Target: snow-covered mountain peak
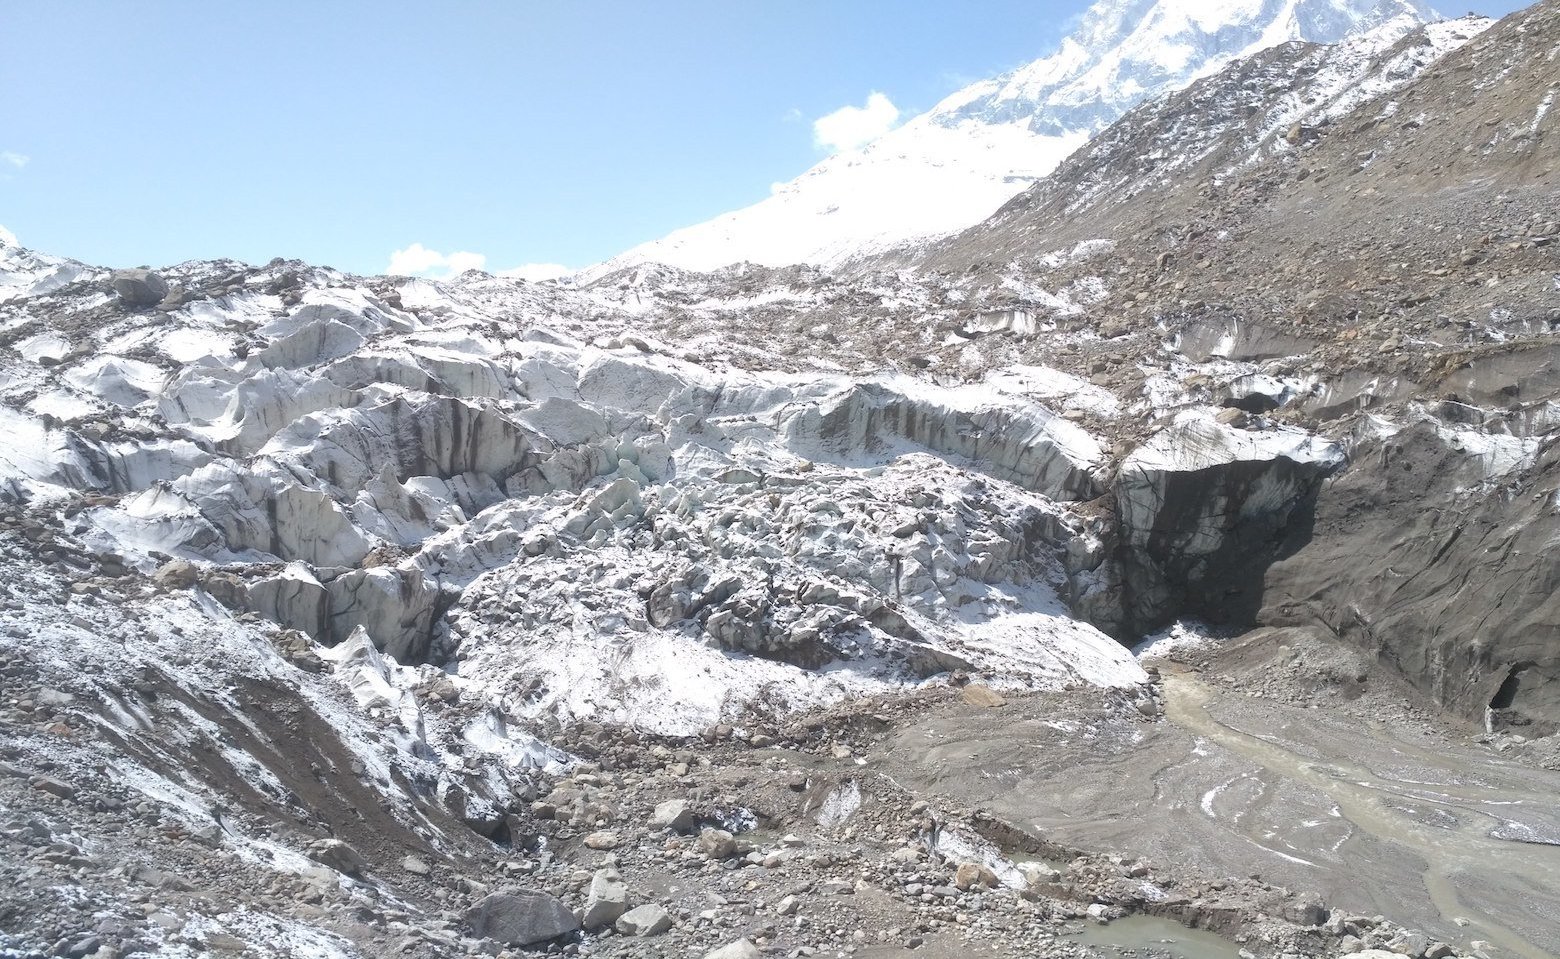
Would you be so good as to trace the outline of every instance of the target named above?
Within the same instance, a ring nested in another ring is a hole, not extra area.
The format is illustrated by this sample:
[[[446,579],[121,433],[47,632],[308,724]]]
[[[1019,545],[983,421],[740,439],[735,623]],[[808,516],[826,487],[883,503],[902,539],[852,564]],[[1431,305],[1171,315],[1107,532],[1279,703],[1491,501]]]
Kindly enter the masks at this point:
[[[1428,6],[1413,0],[1104,0],[1092,7],[1056,53],[998,77],[972,85],[946,98],[927,117],[948,126],[968,119],[988,123],[1024,122],[1035,135],[1059,135],[1079,129],[1101,130],[1138,102],[1182,87],[1234,60],[1291,40],[1331,44],[1362,32],[1384,28],[1399,35],[1437,16]]]
[[[745,260],[772,266],[802,263],[830,266],[912,242],[949,235],[985,218],[1138,103],[1180,89],[1238,59],[1290,40],[1330,43],[1373,30],[1394,40],[1437,15],[1420,0],[1099,0],[1052,55],[953,93],[931,109],[862,148],[831,156],[758,203],[635,248],[583,274],[586,280],[641,262],[656,261],[691,270],[708,270]]]

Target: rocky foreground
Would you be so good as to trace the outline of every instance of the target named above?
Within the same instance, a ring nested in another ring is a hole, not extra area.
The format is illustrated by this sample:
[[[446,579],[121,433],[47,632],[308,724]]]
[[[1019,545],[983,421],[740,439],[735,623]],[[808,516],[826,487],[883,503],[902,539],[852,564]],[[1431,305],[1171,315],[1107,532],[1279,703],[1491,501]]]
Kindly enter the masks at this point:
[[[596,955],[961,955],[974,948],[1012,955],[1090,956],[1079,929],[1128,914],[1160,915],[1218,931],[1256,956],[1317,956],[1377,947],[1434,959],[1458,952],[1377,916],[1356,915],[1254,877],[1216,878],[1166,863],[1068,848],[980,808],[897,785],[888,744],[907,727],[944,713],[973,710],[1083,727],[1164,724],[1156,669],[1139,696],[1097,690],[1005,696],[960,676],[917,693],[867,698],[796,716],[763,731],[717,723],[691,737],[657,736],[594,721],[568,725],[521,763],[484,764],[466,722],[475,708],[437,670],[400,667],[362,643],[321,650],[254,616],[215,616],[211,600],[171,575],[148,577],[92,556],[68,536],[47,533],[26,513],[3,517],[6,640],[0,855],[5,860],[4,923],[8,955],[502,955],[517,949]]]

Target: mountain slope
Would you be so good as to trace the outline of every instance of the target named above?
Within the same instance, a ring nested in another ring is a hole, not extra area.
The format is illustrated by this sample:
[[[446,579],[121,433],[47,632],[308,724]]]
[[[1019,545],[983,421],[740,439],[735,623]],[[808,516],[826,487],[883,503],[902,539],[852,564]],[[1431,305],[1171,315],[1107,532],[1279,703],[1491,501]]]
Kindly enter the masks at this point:
[[[827,266],[917,239],[947,235],[976,223],[1029,184],[1049,173],[1067,156],[1138,103],[1181,88],[1239,58],[1292,39],[1328,43],[1371,30],[1390,43],[1435,14],[1419,0],[1244,0],[1216,4],[1203,0],[1101,0],[1053,55],[954,93],[932,109],[864,147],[830,157],[756,204],[635,248],[585,274],[588,279],[646,260],[702,271],[743,260],[773,266],[804,262]]]
[[[1006,263],[1037,252],[1142,228],[1164,214],[1205,205],[1207,189],[1236,183],[1266,162],[1294,166],[1321,141],[1331,126],[1368,102],[1391,95],[1417,81],[1426,70],[1488,29],[1493,21],[1473,16],[1425,25],[1401,36],[1394,31],[1373,31],[1331,46],[1290,42],[1245,59],[1173,95],[1137,106],[1061,164],[1052,174],[1008,202],[990,218],[931,247],[907,245],[896,259],[934,268],[961,270],[975,263]],[[1377,123],[1398,112],[1396,104],[1384,100]]]

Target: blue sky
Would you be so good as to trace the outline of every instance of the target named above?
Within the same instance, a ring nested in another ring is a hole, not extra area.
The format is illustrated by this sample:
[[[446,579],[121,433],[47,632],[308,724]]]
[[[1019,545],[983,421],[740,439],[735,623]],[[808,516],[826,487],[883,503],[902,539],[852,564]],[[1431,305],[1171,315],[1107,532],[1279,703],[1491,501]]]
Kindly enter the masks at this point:
[[[955,4],[910,0],[715,0],[528,2],[158,2],[12,0],[0,15],[0,219],[30,247],[115,267],[224,256],[258,262],[285,255],[363,273],[384,272],[395,250],[473,251],[494,271],[537,261],[583,266],[675,229],[763,198],[772,182],[791,179],[822,157],[813,121],[845,106],[886,108],[868,95],[878,90],[908,117],[962,85],[1049,53],[1086,3],[997,0]],[[1481,0],[1478,12],[1502,13],[1522,5],[1511,0]]]

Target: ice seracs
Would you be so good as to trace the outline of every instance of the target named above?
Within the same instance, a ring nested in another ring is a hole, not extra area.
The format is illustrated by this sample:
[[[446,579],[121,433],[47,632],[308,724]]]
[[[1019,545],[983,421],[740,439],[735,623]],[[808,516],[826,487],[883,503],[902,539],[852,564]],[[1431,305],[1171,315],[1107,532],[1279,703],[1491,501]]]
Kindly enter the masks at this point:
[[[1067,381],[1036,367],[985,383],[939,385],[905,374],[751,371],[695,362],[638,335],[598,336],[593,346],[546,325],[544,309],[603,314],[602,299],[474,276],[445,285],[406,280],[396,289],[304,272],[298,281],[261,271],[241,288],[154,311],[107,303],[101,322],[78,324],[66,313],[15,372],[57,410],[78,404],[67,423],[6,409],[26,447],[3,461],[16,496],[41,503],[86,492],[109,497],[84,511],[89,540],[151,569],[171,555],[200,564],[203,589],[329,646],[336,671],[392,709],[379,656],[446,663],[511,718],[598,718],[682,734],[724,718],[778,714],[961,670],[981,672],[998,686],[1051,687],[1080,682],[1133,689],[1145,678],[1121,645],[1067,611],[1068,578],[1091,557],[1091,534],[1071,505],[1099,496],[1105,454],[1097,438],[1031,395],[1032,383]],[[198,290],[227,268],[185,267],[179,282]],[[492,311],[528,317],[519,329],[489,320]],[[605,311],[614,326],[634,314]]]

